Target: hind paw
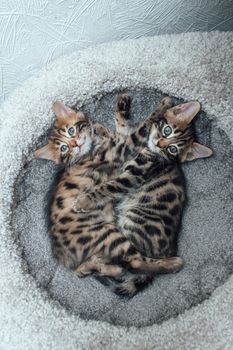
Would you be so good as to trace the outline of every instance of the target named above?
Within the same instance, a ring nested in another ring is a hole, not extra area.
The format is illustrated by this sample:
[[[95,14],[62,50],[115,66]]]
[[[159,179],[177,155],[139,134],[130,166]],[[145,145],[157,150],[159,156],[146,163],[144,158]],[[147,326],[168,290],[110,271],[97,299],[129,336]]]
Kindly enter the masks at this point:
[[[174,273],[178,272],[183,268],[184,262],[182,258],[178,257],[173,257],[169,259],[170,261],[171,263],[172,261],[172,273]]]
[[[93,272],[91,270],[87,269],[85,265],[83,264],[84,265],[80,265],[75,271],[79,278],[83,278],[88,276],[92,274]]]

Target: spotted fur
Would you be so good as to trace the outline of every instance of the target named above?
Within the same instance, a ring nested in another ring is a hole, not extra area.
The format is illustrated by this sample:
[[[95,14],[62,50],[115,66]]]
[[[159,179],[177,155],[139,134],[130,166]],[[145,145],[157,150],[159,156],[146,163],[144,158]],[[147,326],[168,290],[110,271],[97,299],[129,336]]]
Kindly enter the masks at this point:
[[[88,209],[109,203],[114,199],[119,199],[121,203],[117,205],[118,215],[118,223],[126,239],[131,242],[134,248],[143,255],[155,259],[160,258],[165,259],[176,255],[177,236],[181,220],[185,199],[184,181],[178,163],[188,160],[210,156],[213,152],[208,148],[194,142],[194,132],[191,122],[201,107],[197,102],[193,102],[171,108],[171,102],[170,98],[165,98],[159,109],[137,128],[128,132],[126,144],[138,147],[138,152],[134,159],[127,161],[123,166],[118,176],[90,190],[83,201],[78,201],[79,207]],[[101,281],[109,285],[119,294],[133,295],[151,281],[151,276],[141,274],[124,279],[115,283],[107,278]],[[122,113],[120,123],[124,125]]]
[[[115,135],[100,125],[92,125],[88,118],[81,113],[76,112],[60,103],[56,102],[53,107],[56,117],[55,124],[47,144],[35,152],[37,158],[42,158],[54,161],[58,164],[62,163],[65,167],[54,186],[50,209],[50,218],[51,224],[50,229],[53,239],[54,252],[59,261],[69,268],[75,270],[78,276],[82,277],[94,273],[105,276],[118,277],[123,275],[127,271],[134,273],[141,273],[151,276],[159,273],[177,272],[182,266],[182,260],[178,257],[154,258],[143,255],[134,245],[119,229],[115,224],[113,205],[111,201],[96,206],[90,211],[81,210],[77,211],[75,205],[77,198],[84,203],[91,189],[106,183],[114,176],[118,174],[122,164],[141,148],[146,139],[141,126],[128,136],[126,131]],[[127,114],[129,106],[129,98],[124,96],[118,100],[118,107],[117,116],[123,119]],[[168,108],[162,104],[158,109],[157,114]],[[127,130],[127,119],[124,126]]]

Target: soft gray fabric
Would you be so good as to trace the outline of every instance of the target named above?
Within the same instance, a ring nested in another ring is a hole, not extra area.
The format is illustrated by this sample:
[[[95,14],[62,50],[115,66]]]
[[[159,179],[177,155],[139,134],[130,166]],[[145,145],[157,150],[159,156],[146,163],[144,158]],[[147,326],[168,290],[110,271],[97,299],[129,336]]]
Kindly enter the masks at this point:
[[[224,282],[232,270],[231,204],[232,182],[232,146],[224,132],[219,130],[218,126],[226,130],[229,138],[233,140],[232,91],[233,79],[232,75],[233,43],[233,33],[201,33],[166,36],[115,43],[84,51],[78,55],[74,54],[55,62],[24,85],[2,106],[1,153],[0,175],[2,180],[0,262],[1,269],[0,334],[2,346],[20,349],[99,349],[175,349],[233,349],[232,325],[233,319],[232,277],[213,292],[216,286]],[[184,167],[188,179],[189,207],[185,214],[179,245],[179,252],[186,262],[186,268],[175,276],[162,276],[155,280],[154,285],[129,302],[121,301],[92,279],[79,280],[73,275],[56,266],[52,259],[48,237],[43,225],[42,210],[33,215],[34,206],[38,208],[42,205],[46,186],[53,167],[46,162],[30,161],[31,157],[28,151],[35,147],[35,142],[51,124],[51,104],[56,99],[60,99],[70,105],[85,105],[88,110],[93,108],[93,98],[100,107],[111,97],[112,90],[129,89],[135,97],[134,104],[143,108],[143,117],[146,112],[145,107],[151,108],[154,88],[186,100],[197,99],[202,103],[203,109],[212,123],[199,122],[200,130],[206,129],[199,139],[211,143],[216,155],[211,159],[199,161]],[[138,329],[133,326],[153,323],[170,317],[199,302],[209,296],[207,300],[180,315],[165,322]],[[132,323],[132,327],[115,326],[103,321],[84,321],[75,313],[120,324]],[[21,194],[14,193],[14,183],[24,164],[25,172],[20,184]],[[29,268],[36,277],[37,283],[29,273],[25,258],[29,261]],[[69,311],[57,302],[54,297],[65,303]],[[49,288],[52,299],[40,285]],[[34,181],[29,183],[29,172],[32,172]],[[35,231],[29,228],[35,222]],[[20,247],[24,246],[23,255]],[[109,93],[108,97],[100,98]]]
[[[125,300],[114,295],[92,278],[82,279],[77,278],[73,273],[61,267],[57,267],[52,255],[49,234],[46,230],[43,210],[46,205],[46,198],[45,194],[49,189],[55,168],[46,161],[32,160],[24,169],[16,186],[16,198],[17,208],[14,212],[14,228],[24,250],[24,257],[28,261],[30,271],[49,294],[75,313],[86,319],[98,319],[125,326],[143,326],[161,322],[184,311],[209,296],[212,291],[224,281],[233,270],[233,262],[230,258],[233,253],[233,240],[231,239],[233,231],[232,221],[230,217],[233,210],[233,203],[230,195],[233,191],[232,175],[233,171],[233,160],[230,156],[232,148],[227,137],[224,132],[220,133],[218,128],[206,117],[205,113],[201,113],[196,123],[199,138],[203,143],[208,144],[216,151],[213,158],[198,161],[184,165],[184,169],[187,180],[188,204],[184,217],[183,229],[180,234],[179,253],[185,260],[185,268],[178,274],[155,277],[154,285],[130,300]],[[132,106],[133,121],[137,121],[152,112],[158,102],[163,96],[156,91],[145,89],[129,91],[133,99]],[[114,108],[116,99],[114,94],[108,94],[100,98],[94,98],[88,103],[83,108],[89,115],[113,128]],[[176,104],[182,101],[175,99]]]

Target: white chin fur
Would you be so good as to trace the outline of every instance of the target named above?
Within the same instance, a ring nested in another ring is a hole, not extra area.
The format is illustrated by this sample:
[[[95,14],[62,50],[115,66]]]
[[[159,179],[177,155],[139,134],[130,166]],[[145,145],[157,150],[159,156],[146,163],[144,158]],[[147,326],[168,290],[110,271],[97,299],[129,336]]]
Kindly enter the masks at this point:
[[[90,139],[86,139],[85,142],[85,143],[81,148],[81,149],[78,147],[77,146],[74,150],[74,156],[75,158],[83,156],[88,153],[91,149],[92,143]]]
[[[148,142],[148,148],[149,148],[151,152],[155,153],[160,154],[161,149],[157,146],[156,146],[152,140],[152,138],[150,138]]]

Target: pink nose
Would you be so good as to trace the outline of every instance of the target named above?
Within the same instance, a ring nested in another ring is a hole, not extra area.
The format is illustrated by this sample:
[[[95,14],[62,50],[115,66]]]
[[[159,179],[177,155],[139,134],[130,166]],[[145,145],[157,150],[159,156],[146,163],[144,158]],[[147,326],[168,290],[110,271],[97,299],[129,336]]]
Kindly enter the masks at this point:
[[[77,147],[78,146],[76,140],[72,139],[72,141],[71,139],[69,143],[71,147]]]
[[[164,148],[167,147],[167,140],[166,140],[162,138],[160,140],[159,138],[158,145],[160,148]]]

